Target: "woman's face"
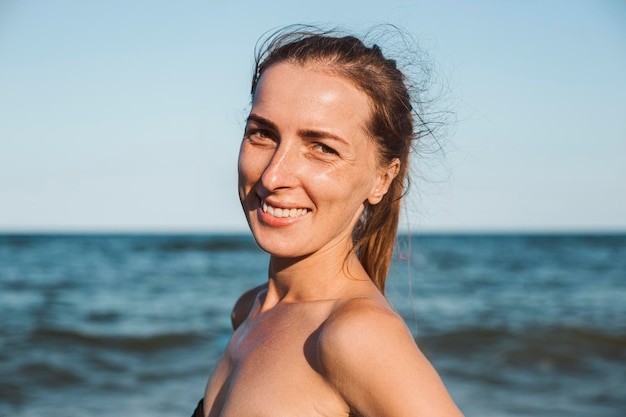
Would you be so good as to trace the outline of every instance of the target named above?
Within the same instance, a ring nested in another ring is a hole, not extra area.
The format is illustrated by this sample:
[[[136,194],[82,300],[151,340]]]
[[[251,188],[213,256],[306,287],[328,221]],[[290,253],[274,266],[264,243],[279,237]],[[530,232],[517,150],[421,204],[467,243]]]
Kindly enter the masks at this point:
[[[239,154],[239,194],[245,214],[255,239],[261,248],[274,256],[290,258],[308,255],[348,243],[351,248],[352,231],[367,201],[374,204],[379,202],[386,191],[390,180],[388,170],[379,166],[376,146],[368,136],[366,128],[370,115],[370,105],[367,95],[359,90],[349,81],[313,66],[303,66],[287,63],[277,63],[265,71],[258,84]]]

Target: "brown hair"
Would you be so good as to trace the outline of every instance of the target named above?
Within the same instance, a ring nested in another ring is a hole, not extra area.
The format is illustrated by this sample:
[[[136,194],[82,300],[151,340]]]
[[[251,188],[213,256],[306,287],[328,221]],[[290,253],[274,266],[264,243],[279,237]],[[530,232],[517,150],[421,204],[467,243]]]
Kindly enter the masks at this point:
[[[396,157],[400,162],[399,171],[386,194],[378,204],[367,206],[353,232],[353,249],[372,280],[382,292],[391,261],[400,214],[400,201],[408,186],[408,161],[412,141],[418,136],[414,130],[414,114],[407,79],[394,60],[385,58],[377,45],[367,46],[358,38],[301,26],[282,29],[269,36],[256,50],[256,62],[251,91],[253,99],[260,77],[269,67],[280,62],[289,62],[301,65],[312,64],[324,64],[324,69],[346,78],[369,96],[373,108],[368,127],[370,135],[377,145],[381,165],[387,165]],[[418,122],[422,119],[417,114]]]

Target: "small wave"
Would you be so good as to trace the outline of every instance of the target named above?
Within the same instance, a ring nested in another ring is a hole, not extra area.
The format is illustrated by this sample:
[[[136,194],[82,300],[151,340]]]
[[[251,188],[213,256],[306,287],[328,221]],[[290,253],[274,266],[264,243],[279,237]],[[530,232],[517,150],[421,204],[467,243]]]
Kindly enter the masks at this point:
[[[185,347],[198,342],[204,339],[201,335],[191,332],[186,332],[139,336],[137,335],[130,336],[114,335],[100,335],[88,334],[74,330],[44,328],[35,330],[31,335],[30,342],[36,344],[52,344],[56,343],[67,344],[90,347],[97,347],[103,349],[111,349],[132,352],[146,352]]]
[[[36,244],[34,236],[22,235],[0,235],[0,246],[5,246],[20,249],[32,247]]]
[[[622,334],[607,334],[596,329],[556,326],[538,326],[520,329],[498,328],[468,328],[446,333],[419,338],[418,342],[425,350],[437,355],[464,358],[479,358],[501,365],[515,368],[536,367],[555,371],[570,372],[583,371],[596,366],[598,360],[607,363],[623,363],[626,359],[626,336]]]
[[[117,312],[111,311],[105,312],[93,312],[88,314],[87,320],[94,323],[112,323],[117,321],[121,318],[121,314]]]
[[[23,385],[16,381],[0,380],[0,404],[9,404],[16,405],[20,404],[24,402],[27,394],[24,389]],[[0,415],[2,415],[1,411]]]
[[[66,367],[59,367],[50,363],[42,362],[31,362],[20,367],[19,372],[22,377],[30,378],[37,381],[37,383],[56,387],[80,384],[84,381],[82,377],[68,368]]]
[[[135,250],[139,251],[146,250],[158,250],[164,252],[184,252],[191,251],[214,252],[255,251],[259,250],[254,241],[250,236],[244,235],[227,235],[223,236],[197,237],[190,236],[188,237],[170,237],[166,239],[151,239],[135,244]]]

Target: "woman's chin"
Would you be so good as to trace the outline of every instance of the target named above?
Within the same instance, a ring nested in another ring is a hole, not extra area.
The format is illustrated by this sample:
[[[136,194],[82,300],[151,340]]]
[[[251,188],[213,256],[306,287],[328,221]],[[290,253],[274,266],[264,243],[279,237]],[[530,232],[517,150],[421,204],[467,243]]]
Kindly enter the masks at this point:
[[[265,252],[274,257],[283,258],[298,258],[306,255],[307,251],[297,245],[293,240],[284,239],[269,239],[263,236],[259,236],[252,233],[258,246]]]

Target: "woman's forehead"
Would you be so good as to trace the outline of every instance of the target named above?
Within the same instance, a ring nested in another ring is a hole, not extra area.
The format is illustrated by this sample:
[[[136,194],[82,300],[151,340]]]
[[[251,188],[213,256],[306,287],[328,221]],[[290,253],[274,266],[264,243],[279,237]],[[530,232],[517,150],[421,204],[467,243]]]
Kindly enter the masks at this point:
[[[253,107],[258,107],[270,103],[274,105],[281,103],[301,107],[309,107],[320,111],[326,108],[330,112],[341,111],[343,115],[354,117],[361,116],[368,120],[371,113],[371,108],[369,96],[361,90],[351,81],[324,66],[312,64],[304,65],[287,62],[282,62],[273,65],[266,70],[261,77],[253,101]]]

